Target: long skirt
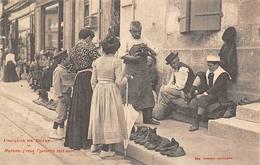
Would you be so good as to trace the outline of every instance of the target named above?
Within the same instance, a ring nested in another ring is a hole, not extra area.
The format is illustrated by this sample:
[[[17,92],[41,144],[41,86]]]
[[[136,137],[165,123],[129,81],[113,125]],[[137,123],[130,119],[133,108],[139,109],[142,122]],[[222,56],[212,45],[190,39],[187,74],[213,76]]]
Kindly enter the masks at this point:
[[[15,69],[16,68],[15,64],[11,61],[8,61],[4,69],[3,81],[6,82],[14,82],[19,81],[19,79]]]
[[[67,124],[65,140],[64,146],[69,147],[73,149],[87,149],[91,147],[92,141],[87,139],[88,135],[89,121],[90,114],[90,110],[92,94],[92,90],[90,82],[91,77],[92,73],[89,71],[85,71],[77,74],[74,85],[73,89],[73,93],[71,105],[69,109],[69,114]]]
[[[90,124],[89,129],[88,138],[93,140],[93,144],[108,144],[119,143],[126,139],[127,139],[127,130],[125,117],[122,102],[121,94],[119,89],[114,82],[106,82],[104,83],[98,83],[95,88],[93,92],[91,107]]]

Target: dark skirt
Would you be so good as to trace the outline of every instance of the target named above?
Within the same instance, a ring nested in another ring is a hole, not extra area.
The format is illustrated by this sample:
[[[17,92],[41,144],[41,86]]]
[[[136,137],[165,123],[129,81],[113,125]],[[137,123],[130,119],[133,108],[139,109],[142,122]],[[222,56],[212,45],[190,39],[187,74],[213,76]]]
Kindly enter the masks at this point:
[[[19,79],[15,69],[16,68],[15,64],[11,61],[8,61],[4,69],[3,81],[6,82],[14,82],[19,81]]]
[[[64,146],[69,147],[73,149],[87,149],[91,147],[92,141],[87,139],[88,135],[89,122],[90,116],[90,111],[92,94],[92,90],[90,82],[92,73],[88,71],[85,71],[77,74],[73,89],[72,103],[69,109],[69,115],[67,123],[66,133]]]

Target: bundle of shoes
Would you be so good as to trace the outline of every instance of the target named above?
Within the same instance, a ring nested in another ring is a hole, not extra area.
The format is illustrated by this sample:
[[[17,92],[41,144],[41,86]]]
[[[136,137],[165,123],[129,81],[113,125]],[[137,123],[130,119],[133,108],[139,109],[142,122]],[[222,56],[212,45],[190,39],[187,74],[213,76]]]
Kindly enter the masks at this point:
[[[156,128],[152,128],[145,126],[137,126],[137,130],[132,130],[130,137],[130,140],[132,140],[137,144],[143,145],[143,146],[149,150],[153,150],[156,152],[160,152],[161,155],[165,155],[169,157],[177,157],[184,156],[185,154],[183,147],[181,147],[177,141],[173,138],[170,140],[164,137],[157,135],[156,130],[158,129]]]

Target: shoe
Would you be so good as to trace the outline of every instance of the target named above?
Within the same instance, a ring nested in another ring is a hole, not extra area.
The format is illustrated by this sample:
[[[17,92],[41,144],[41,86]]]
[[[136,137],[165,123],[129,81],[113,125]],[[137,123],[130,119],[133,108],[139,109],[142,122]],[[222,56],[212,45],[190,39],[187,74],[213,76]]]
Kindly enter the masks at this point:
[[[57,133],[60,137],[65,138],[65,132],[64,128],[58,128]]]
[[[100,159],[101,157],[102,159],[107,157],[111,157],[115,156],[115,152],[107,151],[102,151],[104,150],[101,151],[99,157],[100,155]]]
[[[154,128],[154,130],[152,132],[149,136],[147,140],[144,144],[144,147],[147,148],[158,135],[157,136],[156,129],[158,128]]]
[[[200,115],[197,114],[197,110],[192,110],[192,114],[194,119],[193,118],[193,122],[192,125],[189,129],[190,132],[198,130],[199,128]]]
[[[178,157],[186,155],[185,154],[185,152],[183,148],[181,147],[179,147],[175,150],[171,150],[165,154],[169,157]]]
[[[145,132],[148,128],[145,126],[137,126],[137,131],[135,133],[131,134],[130,139],[131,140],[136,140],[139,136],[140,138],[141,133],[142,135],[144,131]]]
[[[147,147],[148,150],[153,150],[160,145],[162,141],[162,137],[157,135],[158,136],[154,136],[152,140],[151,138],[151,142]]]
[[[173,137],[170,142],[170,143],[165,144],[163,148],[162,146],[159,151],[165,151],[170,150],[179,146],[179,144]]]
[[[134,141],[136,143],[140,140],[146,137],[148,132],[148,128],[146,127],[142,127],[141,129],[135,138]]]
[[[139,144],[142,145],[143,145],[147,142],[150,141],[151,138],[153,134],[156,134],[156,129],[158,128],[151,129],[153,128],[149,128],[148,130],[148,134],[144,139],[140,140]]]
[[[54,139],[60,140],[63,139],[62,137],[57,134],[57,129],[52,129],[52,130],[49,135],[49,138]]]
[[[165,151],[168,151],[175,150],[179,147],[179,143],[177,142],[175,145],[162,148],[161,148],[160,152],[163,151],[161,152]]]
[[[141,142],[144,138],[145,139],[149,132],[149,129],[145,129],[147,130],[142,133],[144,134],[142,134],[137,138],[133,141],[137,144],[140,144],[140,140]]]
[[[99,152],[101,150],[102,146],[100,145],[94,144],[92,145],[91,146],[90,150],[93,154],[95,152]]]
[[[158,152],[163,148],[165,147],[170,143],[172,142],[168,139],[167,138],[163,138],[162,141],[159,146],[155,148],[155,151]]]
[[[152,118],[150,119],[149,119],[146,121],[144,121],[144,124],[148,124],[159,125],[160,123],[160,122]]]

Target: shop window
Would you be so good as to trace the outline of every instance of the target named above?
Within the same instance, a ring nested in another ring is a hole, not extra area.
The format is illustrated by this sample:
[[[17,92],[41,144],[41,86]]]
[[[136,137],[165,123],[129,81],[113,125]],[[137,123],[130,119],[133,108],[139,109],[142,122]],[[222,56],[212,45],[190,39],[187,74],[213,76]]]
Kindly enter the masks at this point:
[[[44,34],[44,49],[47,50],[51,51],[51,52],[55,50],[62,50],[63,46],[63,3],[59,2],[45,7],[44,10]]]
[[[180,1],[180,19],[179,17],[180,25],[180,32],[199,31],[213,31],[220,30],[221,24],[222,11],[221,10],[221,0],[182,0],[184,1]]]

